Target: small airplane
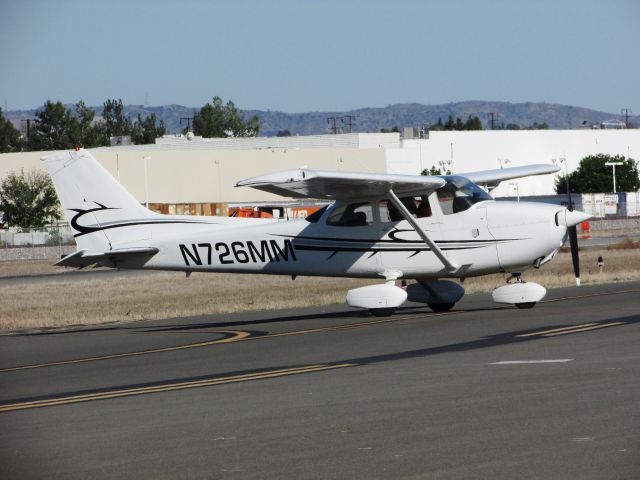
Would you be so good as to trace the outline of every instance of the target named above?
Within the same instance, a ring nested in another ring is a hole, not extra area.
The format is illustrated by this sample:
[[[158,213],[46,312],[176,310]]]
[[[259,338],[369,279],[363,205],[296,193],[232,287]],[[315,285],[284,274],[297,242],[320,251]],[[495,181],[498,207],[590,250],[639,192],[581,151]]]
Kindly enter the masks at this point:
[[[549,263],[570,235],[577,283],[580,284],[575,225],[591,217],[585,213],[550,204],[494,200],[485,190],[507,179],[558,172],[556,165],[531,165],[456,175],[428,176],[322,171],[304,168],[250,178],[237,183],[236,187],[250,187],[291,198],[328,200],[333,202],[304,219],[292,221],[252,218],[178,216],[157,214],[144,207],[86,151],[79,150],[43,157],[76,240],[78,250],[55,263],[60,266],[82,268],[93,265],[124,269],[143,269],[194,272],[231,272],[297,276],[302,275],[381,279],[385,282],[349,290],[346,297],[347,305],[367,309],[376,316],[390,315],[407,300],[428,304],[433,311],[449,311],[466,292],[460,284],[451,280],[504,272],[512,273],[507,284],[493,290],[493,301],[530,309],[547,294],[543,286],[523,281],[520,272]],[[404,289],[395,285],[397,280],[416,279]]]

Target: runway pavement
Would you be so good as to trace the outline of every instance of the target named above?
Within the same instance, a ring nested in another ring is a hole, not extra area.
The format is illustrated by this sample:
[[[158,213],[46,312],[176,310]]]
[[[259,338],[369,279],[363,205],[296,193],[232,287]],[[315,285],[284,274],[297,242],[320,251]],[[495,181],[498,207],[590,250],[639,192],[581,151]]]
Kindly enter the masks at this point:
[[[0,479],[59,478],[190,478],[253,479],[276,478],[350,479],[405,478],[472,479],[632,479],[640,476],[640,282],[552,290],[532,311],[496,306],[487,294],[466,296],[451,313],[435,314],[425,307],[407,307],[391,317],[379,319],[343,306],[195,317],[0,336]]]

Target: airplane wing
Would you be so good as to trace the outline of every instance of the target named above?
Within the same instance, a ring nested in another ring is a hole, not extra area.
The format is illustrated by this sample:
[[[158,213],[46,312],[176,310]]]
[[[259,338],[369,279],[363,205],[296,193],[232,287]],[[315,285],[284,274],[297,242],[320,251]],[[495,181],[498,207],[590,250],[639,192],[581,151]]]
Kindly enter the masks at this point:
[[[350,172],[323,171],[301,168],[300,169],[281,172],[250,178],[237,182],[236,187],[248,186],[271,193],[283,196],[297,198],[311,198],[333,200],[346,200],[385,196],[392,189],[397,196],[425,195],[435,191],[446,183],[444,179],[434,176],[404,175]]]
[[[527,166],[506,168],[467,173],[455,174],[467,178],[473,182],[480,185],[497,186],[501,181],[517,178],[554,173],[559,171],[560,167],[548,164],[536,164]]]
[[[63,258],[54,265],[59,266],[83,268],[90,265],[103,266],[117,266],[118,263],[135,261],[143,263],[159,251],[156,247],[143,247],[141,248],[135,248],[119,249],[102,252],[90,252],[85,249],[79,250]]]

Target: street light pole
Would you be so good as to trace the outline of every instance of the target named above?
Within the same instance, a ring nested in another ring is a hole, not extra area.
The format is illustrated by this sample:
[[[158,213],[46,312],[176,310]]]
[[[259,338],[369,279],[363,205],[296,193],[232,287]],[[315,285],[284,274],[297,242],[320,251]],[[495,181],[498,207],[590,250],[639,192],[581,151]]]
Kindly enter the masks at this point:
[[[568,171],[568,166],[567,162],[566,157],[560,157],[562,158],[552,159],[553,163],[559,166],[558,164],[564,164],[565,176],[566,184],[567,188],[568,202],[568,210],[573,212],[573,204],[572,200],[569,180]]]
[[[147,163],[149,159],[150,161],[150,157],[146,156],[144,158],[143,156],[144,164],[144,171],[145,191],[145,206],[148,210],[149,201],[148,190],[148,182]]]
[[[616,170],[615,170],[617,165],[623,165],[623,162],[606,162],[605,165],[607,166],[611,166],[613,170],[613,193],[617,193],[616,186]]]

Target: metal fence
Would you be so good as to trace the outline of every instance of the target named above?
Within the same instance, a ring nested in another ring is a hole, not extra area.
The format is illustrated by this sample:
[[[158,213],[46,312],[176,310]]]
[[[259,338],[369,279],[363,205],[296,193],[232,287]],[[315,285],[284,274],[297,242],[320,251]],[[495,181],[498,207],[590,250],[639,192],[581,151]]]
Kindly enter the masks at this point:
[[[46,259],[51,259],[58,258],[75,250],[75,243],[71,229],[67,224],[61,223],[38,229],[24,229],[16,228],[0,229],[0,260]]]

